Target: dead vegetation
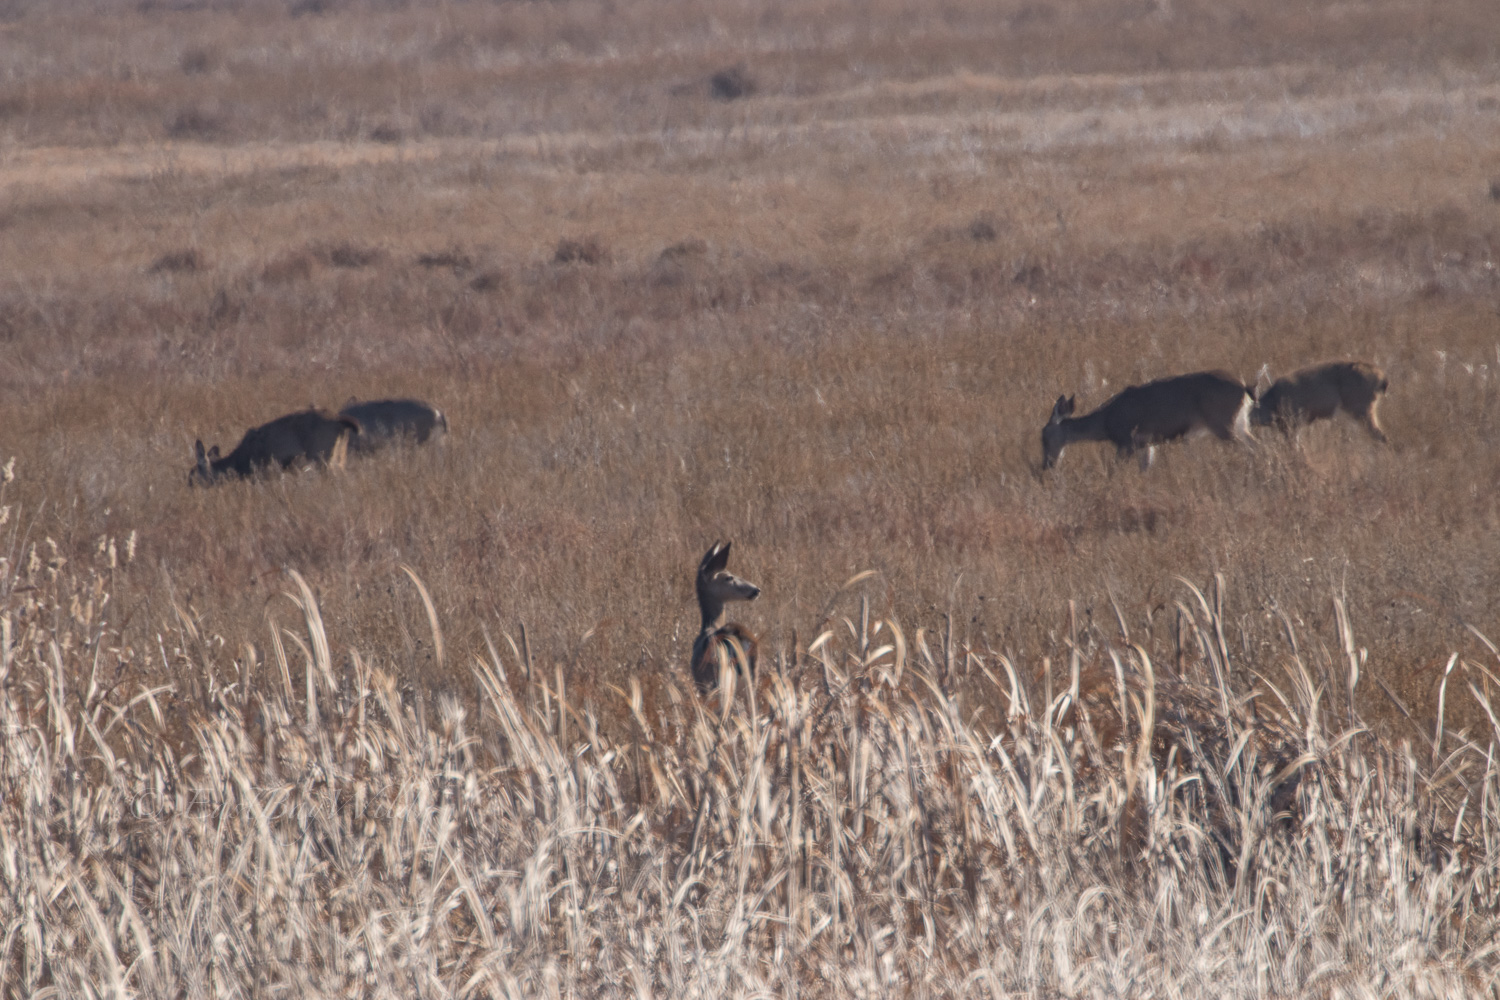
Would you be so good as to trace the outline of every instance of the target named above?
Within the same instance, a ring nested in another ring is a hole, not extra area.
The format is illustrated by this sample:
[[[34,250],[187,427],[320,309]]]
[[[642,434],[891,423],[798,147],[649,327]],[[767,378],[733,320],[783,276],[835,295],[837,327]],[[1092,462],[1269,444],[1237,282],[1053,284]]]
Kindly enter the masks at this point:
[[[612,694],[630,723],[612,734],[563,673],[538,664],[526,635],[502,634],[468,662],[478,699],[409,697],[383,661],[331,642],[310,584],[293,571],[268,609],[269,643],[227,651],[180,614],[151,650],[111,647],[108,615],[142,569],[131,537],[73,563],[48,543],[6,573],[13,601],[0,619],[0,790],[10,892],[0,894],[0,923],[13,942],[0,959],[4,995],[72,994],[104,982],[120,994],[194,997],[253,990],[397,997],[434,989],[473,998],[552,987],[565,994],[697,996],[818,989],[840,997],[921,987],[933,996],[1211,990],[1216,996],[1321,996],[1335,967],[1341,989],[1380,987],[1393,996],[1494,997],[1500,885],[1495,725],[1477,742],[1437,726],[1416,748],[1375,740],[1352,709],[1362,674],[1354,657],[1328,676],[1301,660],[1294,629],[1257,705],[1234,694],[1244,668],[1223,642],[1222,579],[1206,591],[1184,583],[1178,601],[1189,652],[1172,668],[1125,644],[1099,662],[1028,663],[874,617],[851,579],[806,650],[763,661],[754,686],[735,679],[705,702],[676,680],[638,676]],[[1442,673],[1493,717],[1491,662],[1451,659]],[[451,661],[428,590],[408,567],[399,586],[419,598],[435,667]],[[182,665],[191,685],[141,685],[130,661],[161,655]]]

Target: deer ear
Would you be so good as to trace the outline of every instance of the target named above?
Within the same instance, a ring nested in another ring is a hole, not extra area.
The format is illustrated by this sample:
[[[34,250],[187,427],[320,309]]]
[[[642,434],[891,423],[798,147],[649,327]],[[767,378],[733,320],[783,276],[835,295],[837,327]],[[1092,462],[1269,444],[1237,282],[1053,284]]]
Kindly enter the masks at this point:
[[[201,440],[195,440],[194,449],[194,453],[195,459],[198,463],[202,463],[206,458],[204,447],[202,444]]]
[[[211,460],[218,460],[220,457],[220,452],[219,447],[216,445],[209,450],[207,457]]]
[[[1069,397],[1059,396],[1051,416],[1051,422],[1055,423],[1074,412],[1074,399]]]
[[[715,573],[724,569],[727,564],[728,552],[730,543],[723,543],[716,541],[712,547],[705,554],[700,564],[700,573]]]

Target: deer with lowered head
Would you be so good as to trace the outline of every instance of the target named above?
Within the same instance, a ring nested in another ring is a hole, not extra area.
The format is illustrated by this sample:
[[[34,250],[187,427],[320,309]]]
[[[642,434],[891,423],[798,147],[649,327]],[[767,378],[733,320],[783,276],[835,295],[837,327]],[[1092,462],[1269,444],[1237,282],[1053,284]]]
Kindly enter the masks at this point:
[[[1140,452],[1142,470],[1151,467],[1155,446],[1190,434],[1209,433],[1224,441],[1237,440],[1251,448],[1255,444],[1249,429],[1249,417],[1254,401],[1251,392],[1234,377],[1222,371],[1209,371],[1175,376],[1127,388],[1090,413],[1074,418],[1075,398],[1060,396],[1042,433],[1043,470],[1055,465],[1067,445],[1079,441],[1113,442],[1121,458]]]
[[[221,458],[217,445],[206,452],[200,439],[194,443],[195,463],[189,474],[189,485],[209,484],[225,476],[249,477],[261,469],[276,466],[284,469],[300,461],[337,466],[341,465],[350,439],[360,432],[357,420],[342,416],[335,416],[311,408],[283,416],[247,431],[233,451]]]
[[[1386,376],[1380,369],[1363,362],[1333,362],[1305,368],[1275,381],[1259,398],[1251,415],[1251,423],[1260,426],[1278,425],[1286,431],[1317,420],[1332,418],[1340,409],[1361,424],[1376,441],[1384,442],[1388,440],[1378,421],[1377,404],[1388,387]]]
[[[701,616],[700,631],[694,643],[691,658],[691,675],[700,693],[706,694],[718,685],[722,655],[739,672],[741,660],[753,679],[758,648],[756,638],[748,629],[737,623],[724,623],[726,602],[754,600],[760,593],[760,588],[729,573],[726,569],[731,543],[715,543],[701,559],[696,576],[696,590]]]

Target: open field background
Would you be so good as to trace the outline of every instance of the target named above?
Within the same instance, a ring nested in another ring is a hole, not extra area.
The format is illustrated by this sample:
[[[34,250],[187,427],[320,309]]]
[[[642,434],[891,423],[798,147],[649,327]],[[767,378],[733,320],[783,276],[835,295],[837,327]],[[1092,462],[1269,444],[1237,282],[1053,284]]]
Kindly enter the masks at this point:
[[[1241,695],[1299,655],[1341,723],[1357,716],[1393,752],[1407,740],[1430,752],[1445,664],[1494,661],[1478,636],[1500,633],[1500,23],[1489,0],[1326,2],[735,3],[35,3],[0,0],[0,465],[15,460],[0,498],[0,603],[16,665],[43,663],[55,676],[8,674],[21,700],[98,684],[121,702],[157,684],[163,744],[190,751],[222,685],[238,678],[242,709],[277,673],[267,622],[301,622],[286,570],[298,570],[316,596],[339,677],[354,678],[353,650],[389,678],[406,710],[500,704],[476,686],[471,657],[525,628],[536,670],[618,742],[640,736],[622,691],[638,679],[645,713],[676,711],[696,622],[690,571],[716,537],[735,540],[732,568],[765,591],[734,615],[761,635],[767,656],[800,665],[824,624],[860,610],[996,664],[1002,655],[1042,691],[1047,663],[1102,668],[1126,636],[1168,671],[1205,657],[1183,577],[1205,588],[1221,573],[1223,645]],[[1072,446],[1058,469],[1039,476],[1039,432],[1059,392],[1091,408],[1127,384],[1196,368],[1222,367],[1251,383],[1337,357],[1369,360],[1389,373],[1385,448],[1344,419],[1307,429],[1295,443],[1265,431],[1253,455],[1206,439],[1164,449],[1148,474],[1099,447]],[[229,450],[246,428],[311,402],[335,408],[350,396],[420,395],[446,411],[454,431],[443,444],[322,471],[193,491],[185,485],[194,438]],[[1455,680],[1444,702],[1445,724],[1478,753],[1494,731],[1477,698]],[[999,719],[1008,700],[976,667],[944,676],[955,705]],[[428,586],[446,646],[441,656],[405,563]],[[1348,703],[1350,655],[1362,677]]]

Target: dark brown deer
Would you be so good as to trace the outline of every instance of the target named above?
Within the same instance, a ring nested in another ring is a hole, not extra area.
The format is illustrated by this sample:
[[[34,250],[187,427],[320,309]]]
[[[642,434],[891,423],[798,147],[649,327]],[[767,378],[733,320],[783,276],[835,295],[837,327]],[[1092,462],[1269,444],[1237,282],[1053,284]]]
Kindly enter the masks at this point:
[[[752,601],[760,594],[760,588],[729,573],[726,569],[731,543],[715,543],[704,555],[697,570],[696,589],[701,615],[701,628],[693,646],[691,664],[692,677],[700,693],[709,693],[719,682],[721,656],[740,670],[741,658],[753,678],[758,649],[756,637],[747,629],[736,623],[724,624],[724,605],[731,601]]]
[[[201,440],[195,442],[195,465],[189,475],[189,484],[208,484],[228,474],[247,478],[262,469],[274,466],[286,468],[299,461],[308,461],[323,465],[341,465],[350,440],[359,434],[359,423],[351,418],[331,415],[314,408],[282,416],[248,431],[230,454],[221,458],[217,445],[205,453]]]
[[[1075,408],[1074,397],[1059,397],[1049,420],[1042,430],[1043,469],[1053,467],[1068,444],[1078,441],[1108,441],[1115,444],[1120,456],[1127,457],[1142,449],[1141,466],[1148,469],[1153,459],[1155,445],[1193,433],[1208,432],[1223,440],[1237,440],[1253,448],[1254,442],[1249,430],[1249,415],[1255,400],[1248,389],[1228,373],[1209,371],[1177,376],[1127,388],[1086,416],[1071,418]]]
[[[1340,409],[1362,424],[1372,437],[1381,442],[1388,440],[1378,421],[1377,404],[1389,385],[1382,370],[1362,362],[1334,362],[1306,368],[1277,380],[1260,397],[1251,415],[1251,422],[1258,426],[1278,425],[1286,431],[1317,420],[1332,418]]]
[[[442,412],[424,401],[403,398],[361,402],[351,399],[340,412],[340,416],[355,420],[360,425],[360,433],[350,441],[350,451],[361,454],[368,454],[398,440],[407,439],[419,444],[448,433],[448,421]]]

